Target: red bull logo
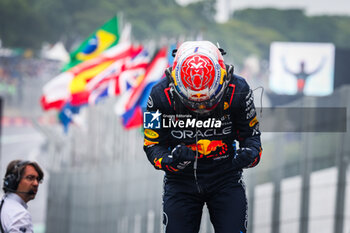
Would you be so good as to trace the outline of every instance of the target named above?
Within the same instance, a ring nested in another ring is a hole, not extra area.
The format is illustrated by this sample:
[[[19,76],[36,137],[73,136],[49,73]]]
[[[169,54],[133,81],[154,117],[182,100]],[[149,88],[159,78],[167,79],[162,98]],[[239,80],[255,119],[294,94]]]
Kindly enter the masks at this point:
[[[154,162],[154,166],[159,169],[163,169],[162,168],[161,162],[163,158],[156,159],[156,157],[153,162]]]
[[[206,139],[203,139],[198,141],[197,146],[196,144],[192,144],[187,146],[188,147],[194,151],[198,150],[198,151],[200,154],[199,158],[203,158],[204,156],[208,158],[212,157],[216,157],[225,154],[227,151],[227,144],[226,144],[221,140],[215,140],[211,141]],[[212,153],[215,152],[217,153]]]

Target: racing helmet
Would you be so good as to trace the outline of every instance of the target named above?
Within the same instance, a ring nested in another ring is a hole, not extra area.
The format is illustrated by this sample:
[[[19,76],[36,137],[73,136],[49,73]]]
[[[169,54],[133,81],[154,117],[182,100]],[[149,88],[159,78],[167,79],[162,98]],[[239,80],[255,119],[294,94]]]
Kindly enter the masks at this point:
[[[217,106],[224,94],[227,84],[226,73],[226,69],[222,55],[219,49],[212,43],[208,41],[189,41],[183,43],[178,49],[175,56],[171,75],[173,82],[175,92],[183,104],[192,111],[201,114],[209,113],[211,111]]]

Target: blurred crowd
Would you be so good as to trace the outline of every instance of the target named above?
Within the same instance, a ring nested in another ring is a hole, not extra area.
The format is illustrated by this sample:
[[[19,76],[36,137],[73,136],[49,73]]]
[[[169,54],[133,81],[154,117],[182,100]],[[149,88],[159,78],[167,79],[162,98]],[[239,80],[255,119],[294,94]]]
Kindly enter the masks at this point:
[[[50,79],[58,74],[62,65],[61,63],[53,60],[34,58],[26,58],[22,56],[12,56],[10,57],[0,56],[0,96],[3,98],[5,111],[12,109],[21,110],[22,106],[33,108],[39,107],[38,102],[38,96],[40,96],[42,85]]]

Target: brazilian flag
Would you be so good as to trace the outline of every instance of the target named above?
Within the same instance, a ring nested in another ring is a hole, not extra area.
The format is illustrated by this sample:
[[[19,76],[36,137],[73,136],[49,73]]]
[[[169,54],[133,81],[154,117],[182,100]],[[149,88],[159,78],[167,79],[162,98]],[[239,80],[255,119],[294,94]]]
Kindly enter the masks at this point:
[[[119,35],[118,20],[116,16],[115,16],[98,29],[91,35],[75,50],[70,54],[70,62],[63,67],[63,72],[77,65],[82,62],[93,58],[97,56],[107,49],[117,44],[119,40]]]

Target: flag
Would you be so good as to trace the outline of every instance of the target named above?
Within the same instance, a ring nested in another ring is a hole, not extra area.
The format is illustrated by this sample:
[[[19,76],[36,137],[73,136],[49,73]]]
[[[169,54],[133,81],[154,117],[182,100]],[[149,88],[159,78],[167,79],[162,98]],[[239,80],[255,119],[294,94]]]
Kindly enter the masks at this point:
[[[77,107],[73,106],[68,102],[66,102],[59,113],[58,114],[58,118],[61,123],[62,124],[64,128],[64,132],[66,133],[68,132],[68,128],[69,124],[73,121],[73,118],[74,114],[78,114],[80,110],[80,107]]]
[[[69,85],[69,89],[71,94],[71,98],[70,100],[72,105],[77,106],[88,103],[88,99],[91,91],[86,89],[87,84],[96,77],[101,78],[101,76],[97,76],[100,74],[118,60],[128,59],[136,55],[142,50],[142,46],[134,46],[128,43],[119,44],[109,49],[96,58],[89,60],[78,65],[69,70],[69,72],[73,73],[74,77]]]
[[[120,56],[120,59],[116,59],[110,66],[94,77],[87,83],[84,91],[78,95],[71,95],[70,99],[64,105],[61,111],[59,112],[58,117],[64,128],[64,132],[68,132],[68,127],[70,123],[75,122],[75,115],[79,113],[80,107],[88,102],[86,102],[87,99],[89,104],[96,104],[104,98],[108,96],[108,85],[111,79],[117,75],[126,72],[133,71],[135,72],[141,69],[144,74],[145,70],[145,59],[140,59],[140,56],[137,54],[146,54],[139,49],[134,50],[133,46],[130,45],[129,50],[132,52],[127,56]],[[70,70],[74,74],[79,67],[77,67]],[[79,103],[73,101],[78,101],[78,100],[73,98],[77,98],[85,98],[83,102],[81,99],[79,99]],[[120,53],[118,54],[123,54],[125,50],[118,50]],[[108,53],[116,58],[116,53]],[[86,70],[83,66],[78,70]],[[87,70],[94,66],[88,66]],[[116,46],[122,46],[121,44]],[[142,55],[143,58],[146,55]]]
[[[129,89],[138,85],[139,85],[140,76],[145,74],[147,66],[148,66],[150,59],[148,51],[145,49],[138,54],[138,55],[127,61],[123,67],[122,72],[114,78],[113,82],[110,83],[111,85],[109,90],[111,95],[115,95],[117,96],[124,93]]]
[[[133,46],[130,44],[120,44],[106,51],[99,56],[95,58],[80,64],[71,69],[60,74],[43,86],[43,93],[41,97],[41,105],[44,110],[56,109],[60,110],[67,101],[71,101],[72,105],[77,106],[88,103],[87,102],[90,93],[85,92],[85,86],[89,80],[97,75],[105,69],[111,64],[117,60],[131,56],[136,53],[136,54],[143,48]]]
[[[109,91],[109,86],[112,81],[123,71],[125,64],[131,58],[129,57],[125,57],[124,59],[120,59],[111,64],[109,67],[89,81],[86,85],[86,91],[88,94],[88,103],[91,105],[97,104],[99,101],[106,97],[110,96]]]
[[[145,77],[137,88],[133,89],[132,93],[131,93],[129,101],[126,103],[125,108],[127,110],[132,108],[137,102],[141,98],[146,98],[146,102],[148,97],[148,96],[142,96],[148,93],[149,96],[151,90],[154,84],[155,84],[163,77],[165,69],[168,67],[167,52],[167,48],[165,47],[160,50],[152,61],[150,65],[147,69],[145,75]]]
[[[94,58],[100,54],[107,49],[117,44],[119,40],[119,35],[118,20],[116,16],[115,16],[98,29],[93,33],[75,50],[70,54],[70,62],[63,67],[64,71],[68,70],[73,67],[84,61]]]
[[[130,129],[134,128],[139,127],[142,125],[143,125],[143,112],[141,107],[139,106],[141,105],[135,105],[134,107],[123,114],[122,119],[122,123],[125,129]]]
[[[74,76],[72,73],[68,72],[63,72],[49,81],[49,82],[44,85],[43,89],[43,93],[40,101],[41,105],[44,110],[48,110],[53,109],[60,110],[66,102],[70,97],[69,86],[70,82],[73,80]]]
[[[109,67],[103,72],[94,78],[86,85],[86,89],[91,91],[89,98],[89,104],[95,104],[105,97],[110,96],[117,96],[127,91],[128,89],[133,88],[139,84],[139,76],[144,75],[147,66],[149,62],[149,56],[147,50],[143,49],[136,56],[121,60],[117,61]]]
[[[128,129],[141,126],[143,121],[143,117],[142,108],[146,103],[151,90],[154,85],[163,77],[165,69],[168,67],[167,52],[167,48],[163,47],[157,54],[148,67],[144,76],[137,87],[131,89],[120,98],[115,107],[115,110],[117,114],[122,116],[123,126]]]

